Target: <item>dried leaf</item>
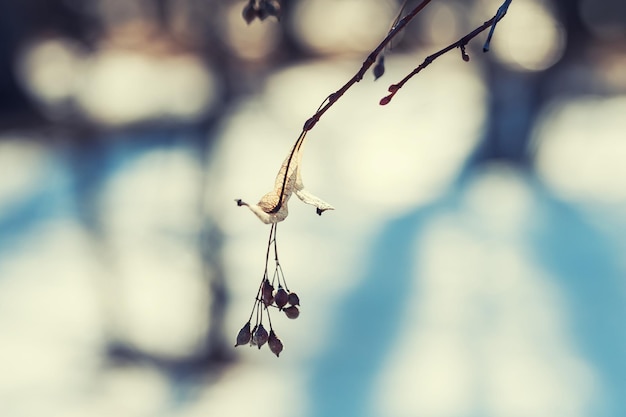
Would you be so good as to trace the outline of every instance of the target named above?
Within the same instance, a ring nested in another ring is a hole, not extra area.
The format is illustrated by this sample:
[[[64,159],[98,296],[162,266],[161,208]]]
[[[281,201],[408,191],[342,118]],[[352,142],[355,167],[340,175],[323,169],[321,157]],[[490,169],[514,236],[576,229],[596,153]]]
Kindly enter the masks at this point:
[[[263,222],[267,224],[276,223],[284,220],[288,214],[287,204],[293,193],[295,192],[299,199],[305,203],[316,207],[316,212],[321,215],[321,213],[327,210],[333,210],[334,207],[308,192],[304,187],[301,174],[301,167],[302,153],[305,136],[301,136],[296,142],[287,155],[280,168],[275,180],[274,189],[268,193],[264,195],[256,205],[251,205],[239,199],[235,200],[239,206],[245,205]]]
[[[300,189],[295,192],[297,197],[306,204],[312,205],[316,207],[316,214],[320,215],[327,210],[334,210],[334,207],[317,197],[313,195],[306,190]]]
[[[334,207],[307,191],[304,187],[301,174],[303,146],[304,144],[304,137],[301,143],[297,150],[295,191],[296,195],[303,203],[315,206],[319,215],[326,210],[333,210]]]

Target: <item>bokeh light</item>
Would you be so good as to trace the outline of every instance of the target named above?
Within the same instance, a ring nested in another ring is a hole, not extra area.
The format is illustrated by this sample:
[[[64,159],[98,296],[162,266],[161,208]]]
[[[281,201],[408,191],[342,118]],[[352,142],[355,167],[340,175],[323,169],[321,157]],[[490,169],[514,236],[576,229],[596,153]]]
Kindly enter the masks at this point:
[[[63,104],[67,105],[76,92],[82,71],[83,57],[84,53],[75,42],[64,38],[48,38],[31,44],[23,50],[21,60],[19,64],[21,79],[30,94],[43,104],[45,109],[54,114],[55,110],[62,111]]]
[[[269,54],[274,51],[278,45],[279,39],[279,28],[277,22],[272,18],[263,22],[256,20],[248,24],[242,19],[241,4],[237,3],[233,3],[227,11],[224,21],[225,29],[223,33],[228,44],[232,49],[236,55],[245,60],[254,61],[258,61],[268,57]]]
[[[81,109],[91,118],[101,123],[112,125],[126,124],[152,118],[193,119],[200,116],[217,98],[218,92],[216,80],[202,62],[195,57],[182,55],[169,57],[145,55],[137,52],[116,50],[104,51],[88,60],[77,97]]]
[[[340,1],[328,0],[306,0],[297,3],[293,25],[302,42],[314,51],[325,54],[342,53],[365,53],[377,45],[390,28],[395,12],[390,2],[373,0],[344,0]]]
[[[582,20],[593,33],[598,37],[610,40],[621,40],[626,39],[626,4],[622,1],[611,1],[605,2],[600,6],[597,1],[587,0],[583,0],[579,2],[580,13]]]
[[[623,203],[626,199],[626,188],[624,184],[626,180],[626,143],[623,136],[626,131],[626,120],[623,116],[626,111],[626,97],[622,96],[603,98],[591,96],[574,101],[561,101],[554,103],[552,107],[545,115],[536,133],[537,155],[537,168],[539,173],[554,190],[565,198],[586,201],[591,200],[608,204]]]

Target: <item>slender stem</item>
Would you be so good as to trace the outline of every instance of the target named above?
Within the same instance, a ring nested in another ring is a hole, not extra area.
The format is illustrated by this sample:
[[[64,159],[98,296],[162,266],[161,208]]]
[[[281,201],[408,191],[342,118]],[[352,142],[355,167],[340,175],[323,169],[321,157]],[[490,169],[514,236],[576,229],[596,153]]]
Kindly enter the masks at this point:
[[[289,291],[288,287],[284,273],[280,264],[277,264],[276,267],[274,274],[274,277],[278,279],[279,287],[284,287],[284,288],[288,293]]]
[[[249,324],[252,320],[252,318],[255,312],[257,306],[258,300],[258,294],[256,299],[255,297],[255,302],[253,303],[253,307],[251,313],[249,317],[248,322]]]
[[[488,52],[490,48],[490,43],[497,24],[504,16],[506,14],[512,0],[505,0],[503,4],[499,7],[495,16],[495,20],[491,26],[491,28],[489,32],[486,40],[483,47],[483,52]]]
[[[270,330],[274,330],[273,329],[271,318],[268,310],[267,312],[267,316]],[[267,307],[264,308],[267,310]]]
[[[279,262],[277,248],[277,239],[276,241],[277,233],[277,223],[275,223],[274,226],[274,241],[273,239],[274,245],[275,262],[278,266]]]
[[[275,236],[276,224],[274,223],[271,227],[267,245],[264,273],[260,284],[255,297],[255,301],[253,305],[252,311],[250,315],[249,322],[254,314],[254,313],[257,308],[259,303],[262,302],[262,291],[265,281],[268,277],[268,270],[270,250],[272,246],[272,242],[275,241]],[[259,318],[257,309],[257,323]]]
[[[264,279],[268,277],[268,272],[267,274],[268,269],[270,250],[272,245],[272,241],[276,242],[275,241],[275,235],[276,223],[272,223],[269,236],[267,247],[265,263]]]

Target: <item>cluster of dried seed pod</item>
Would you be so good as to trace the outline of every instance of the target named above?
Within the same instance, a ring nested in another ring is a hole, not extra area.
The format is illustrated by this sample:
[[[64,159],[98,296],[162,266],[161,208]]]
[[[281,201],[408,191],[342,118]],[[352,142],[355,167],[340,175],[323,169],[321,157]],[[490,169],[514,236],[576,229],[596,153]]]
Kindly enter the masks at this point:
[[[244,325],[240,330],[237,336],[235,347],[247,344],[260,348],[267,343],[271,351],[278,357],[283,349],[282,341],[278,338],[271,325],[271,320],[269,320],[269,307],[276,308],[284,313],[289,319],[296,319],[299,315],[299,309],[300,301],[298,296],[295,292],[291,292],[279,285],[276,290],[266,277],[264,278],[260,288],[259,295],[255,302],[253,310],[249,320]],[[268,332],[263,324],[263,315],[266,313],[270,324],[270,331]],[[256,314],[256,322],[253,328],[251,324],[251,319]]]
[[[257,324],[251,330],[251,323],[247,322],[238,333],[235,346],[249,344],[252,346],[256,346],[260,349],[263,345],[267,344],[272,352],[278,357],[283,349],[282,341],[278,338],[274,331],[272,328],[268,334],[262,323]]]
[[[291,319],[296,319],[299,315],[299,311],[298,307],[300,304],[299,296],[294,292],[287,291],[281,284],[276,290],[266,277],[262,283],[261,296],[261,300],[266,307],[273,306],[284,312],[287,317]]]
[[[248,3],[243,7],[242,15],[245,21],[249,24],[255,19],[257,18],[262,21],[268,17],[273,16],[280,20],[281,10],[281,6],[279,0],[248,0]]]

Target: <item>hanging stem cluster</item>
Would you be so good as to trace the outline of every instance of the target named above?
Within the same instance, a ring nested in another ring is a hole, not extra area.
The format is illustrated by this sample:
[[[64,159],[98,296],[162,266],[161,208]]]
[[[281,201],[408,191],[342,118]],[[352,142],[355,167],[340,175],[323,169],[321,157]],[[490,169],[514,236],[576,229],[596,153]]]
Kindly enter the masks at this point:
[[[384,74],[384,52],[394,38],[433,0],[423,0],[401,18],[407,1],[403,5],[399,14],[385,38],[380,43],[368,56],[354,76],[335,92],[326,97],[313,115],[306,121],[298,138],[279,171],[274,190],[264,196],[258,204],[252,205],[236,199],[238,206],[246,205],[265,223],[270,223],[271,227],[267,247],[264,273],[256,295],[250,317],[239,332],[235,346],[247,344],[260,348],[266,344],[277,357],[283,351],[283,344],[274,331],[269,310],[273,308],[282,312],[289,318],[294,319],[299,316],[299,299],[296,293],[289,291],[282,268],[279,263],[276,239],[277,223],[285,219],[287,215],[286,203],[293,191],[303,202],[316,206],[318,214],[333,207],[304,190],[299,170],[299,161],[302,145],[307,132],[313,129],[322,116],[355,84],[361,81],[369,69],[375,64],[373,71],[376,79]],[[388,88],[389,94],[380,100],[380,105],[386,105],[408,81],[441,56],[454,49],[459,48],[462,60],[468,62],[470,58],[466,50],[468,43],[482,32],[491,28],[483,47],[483,52],[487,52],[497,23],[504,17],[512,0],[505,0],[493,17],[458,40],[429,56],[401,80]],[[243,17],[249,23],[256,18],[263,20],[268,15],[279,16],[280,6],[277,0],[249,0],[243,11]],[[269,271],[270,255],[273,251],[274,257],[274,270],[270,277]],[[269,334],[264,325],[265,319],[269,328]]]
[[[274,331],[270,315],[270,309],[273,308],[283,312],[289,319],[296,319],[299,315],[300,300],[297,294],[289,290],[285,276],[279,261],[276,240],[277,223],[272,223],[267,247],[264,273],[256,294],[251,313],[247,321],[238,333],[235,346],[247,344],[260,348],[267,343],[271,351],[277,356],[283,351],[283,344]],[[273,251],[274,257],[274,269],[270,279],[269,271],[270,255]],[[269,328],[269,334],[266,329],[264,323],[266,317]],[[251,325],[254,318],[254,326]]]

